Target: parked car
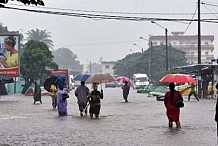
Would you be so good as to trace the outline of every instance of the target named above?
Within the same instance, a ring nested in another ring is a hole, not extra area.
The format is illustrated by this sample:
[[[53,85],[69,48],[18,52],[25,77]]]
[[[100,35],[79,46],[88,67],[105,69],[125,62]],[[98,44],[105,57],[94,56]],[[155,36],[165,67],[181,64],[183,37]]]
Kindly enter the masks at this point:
[[[164,86],[158,86],[155,90],[148,93],[148,97],[152,96],[156,96],[161,97],[159,96],[164,96],[167,91],[169,91],[169,88]]]
[[[25,95],[28,96],[33,96],[34,92],[34,87],[28,87],[30,88],[26,91]],[[44,89],[45,88],[41,86],[40,89],[41,87],[41,94],[42,96],[46,96],[50,95],[50,91],[49,93],[48,91]]]
[[[143,87],[145,88],[139,89],[137,89],[137,93],[148,93],[153,91],[158,87],[151,84],[148,84],[150,85]]]
[[[115,88],[117,86],[116,82],[108,82],[110,83],[105,83],[105,88]]]

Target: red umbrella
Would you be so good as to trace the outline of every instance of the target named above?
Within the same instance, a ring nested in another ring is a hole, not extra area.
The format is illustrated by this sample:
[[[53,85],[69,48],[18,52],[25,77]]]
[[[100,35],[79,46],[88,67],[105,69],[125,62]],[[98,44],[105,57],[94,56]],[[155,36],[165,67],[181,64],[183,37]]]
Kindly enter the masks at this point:
[[[125,83],[127,81],[129,83],[131,83],[131,79],[128,78],[124,76],[120,76],[116,78],[116,81],[120,83]]]
[[[169,74],[165,76],[159,81],[162,82],[169,82],[184,83],[194,83],[197,81],[190,76],[191,75],[183,74]]]

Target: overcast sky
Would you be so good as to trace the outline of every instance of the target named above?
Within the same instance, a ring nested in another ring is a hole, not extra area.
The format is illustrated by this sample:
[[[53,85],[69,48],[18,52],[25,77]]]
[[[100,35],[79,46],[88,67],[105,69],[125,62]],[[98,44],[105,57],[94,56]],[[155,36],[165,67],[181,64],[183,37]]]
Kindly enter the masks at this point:
[[[62,16],[13,10],[5,9],[0,9],[0,22],[2,22],[4,26],[7,26],[10,31],[14,30],[15,31],[21,30],[20,32],[24,34],[31,29],[47,30],[47,32],[51,32],[52,39],[55,45],[54,50],[63,47],[69,48],[78,56],[78,60],[83,64],[87,64],[89,61],[98,62],[102,56],[102,61],[116,61],[123,58],[128,54],[134,52],[139,52],[142,50],[133,44],[135,43],[147,50],[148,47],[148,42],[139,38],[141,36],[148,39],[149,35],[164,35],[164,29],[148,21],[144,21],[140,22],[136,21],[111,20],[95,19],[81,18],[69,16]],[[44,0],[45,4],[45,7],[67,9],[78,10],[83,10],[81,11],[72,11],[70,12],[83,13],[83,11],[100,11],[91,14],[112,15],[122,15],[118,13],[99,13],[103,11],[108,12],[144,13],[152,13],[150,14],[125,14],[125,16],[137,16],[151,18],[184,18],[191,19],[193,15],[181,15],[183,14],[175,15],[163,15],[167,13],[194,13],[197,6],[197,0]],[[186,35],[197,35],[197,22],[192,22],[190,26],[187,24],[177,22],[161,21],[157,21],[161,26],[168,28],[169,32],[180,31],[185,31],[187,27]],[[201,27],[202,35],[214,35],[215,55],[218,56],[218,43],[217,39],[218,33],[218,23],[202,23]],[[210,0],[209,3],[217,6],[207,5],[201,5],[201,13],[218,13],[218,8],[218,4],[216,0]],[[210,15],[202,14],[202,18],[211,18],[216,19],[218,18],[218,14]],[[5,6],[12,7],[21,7],[12,5],[10,4],[17,4],[21,5],[21,3],[16,2],[10,3]],[[28,7],[22,7],[22,8],[31,9]],[[60,11],[55,9],[51,11]],[[45,10],[49,10],[47,8],[42,9]],[[159,14],[151,14],[153,13],[161,13]],[[195,17],[197,19],[197,13]]]

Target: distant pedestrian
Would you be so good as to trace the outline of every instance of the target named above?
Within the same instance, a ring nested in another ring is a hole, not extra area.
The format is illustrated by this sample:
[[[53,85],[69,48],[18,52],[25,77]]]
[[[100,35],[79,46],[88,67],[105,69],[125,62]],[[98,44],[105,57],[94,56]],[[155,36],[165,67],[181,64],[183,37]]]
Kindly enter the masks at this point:
[[[77,88],[75,91],[75,96],[77,97],[77,101],[80,113],[80,116],[83,116],[83,110],[87,116],[87,110],[86,106],[87,108],[88,96],[89,92],[89,88],[85,86],[85,82],[83,81],[81,81],[81,85],[78,87]]]
[[[190,100],[191,95],[195,95],[194,96],[197,100],[198,102],[199,100],[196,94],[195,87],[194,83],[192,83],[190,87],[191,89],[191,90],[188,96],[188,101],[190,101]]]
[[[55,109],[57,106],[57,86],[56,88],[57,84],[57,80],[55,80],[53,84],[52,84],[50,88],[51,92],[52,104],[53,109]]]
[[[180,92],[175,90],[175,84],[173,82],[169,83],[169,85],[170,91],[166,92],[165,95],[164,103],[167,110],[166,113],[167,116],[169,121],[169,126],[170,128],[173,127],[173,122],[177,123],[176,124],[177,129],[178,128],[182,127],[181,126],[179,118],[180,114],[180,108],[176,105],[176,101],[178,97],[179,98],[183,101],[183,99]]]
[[[38,82],[34,82],[35,85],[34,90],[34,96],[33,94],[34,103],[35,105],[35,102],[39,101],[42,105],[41,96],[41,89],[39,84],[36,83]]]
[[[130,87],[131,86],[129,86],[127,81],[125,81],[125,85],[122,86],[123,93],[123,97],[126,103],[127,102],[128,102],[127,98],[128,98]]]
[[[101,107],[101,101],[99,100],[103,99],[103,91],[101,88],[101,92],[97,90],[98,86],[98,84],[97,83],[93,83],[93,91],[91,91],[91,93],[89,95],[90,109],[89,108],[90,118],[93,118],[93,115],[95,115],[95,118],[99,118],[100,111]]]
[[[57,83],[58,87],[57,98],[57,103],[59,116],[67,116],[67,98],[69,98],[68,92],[64,89],[66,78],[64,77],[58,77]]]

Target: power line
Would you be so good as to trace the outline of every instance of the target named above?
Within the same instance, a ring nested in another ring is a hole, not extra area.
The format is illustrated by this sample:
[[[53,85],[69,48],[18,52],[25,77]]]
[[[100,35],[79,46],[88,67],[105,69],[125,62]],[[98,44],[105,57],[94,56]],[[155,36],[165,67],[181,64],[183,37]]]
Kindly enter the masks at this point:
[[[207,5],[203,5],[206,9],[212,13],[212,11],[207,7],[205,6]],[[217,18],[218,18],[215,14],[213,15]]]
[[[71,11],[78,12],[84,12],[88,13],[86,12],[93,13],[101,13],[116,14],[127,14],[142,15],[193,15],[193,13],[140,13],[124,12],[120,12],[104,11],[95,11],[87,10],[71,9],[55,8],[50,7],[46,7],[42,6],[44,7],[39,6],[35,7],[36,6],[25,5],[11,4],[7,4],[10,5],[25,7],[38,8],[44,9],[59,10]],[[211,15],[211,13],[200,13],[203,15]],[[218,14],[218,12],[216,13],[213,14]]]
[[[180,22],[199,21],[196,19],[192,19],[176,18],[150,18],[146,17],[128,16],[111,15],[107,15],[91,14],[73,13],[65,12],[47,11],[39,10],[35,10],[19,8],[7,7],[3,7],[1,8],[17,10],[21,11],[25,11],[39,13],[49,14],[60,15],[69,16],[78,17],[94,19],[100,19],[117,20],[134,21],[167,21]],[[201,19],[201,22],[218,23],[218,19]]]
[[[125,41],[115,42],[111,42],[101,43],[97,43],[93,44],[95,43],[91,44],[84,44],[70,45],[53,45],[56,46],[70,46],[74,47],[79,46],[92,46],[101,45],[105,45],[118,44],[127,43],[131,43],[137,41],[142,41],[140,40],[131,40],[129,41]]]
[[[211,3],[201,2],[201,4],[208,5],[216,7],[218,7],[218,4],[213,3],[215,4]]]
[[[189,23],[187,27],[184,32],[185,34],[186,32],[190,26],[192,22],[197,11],[197,6],[196,8],[193,15],[191,19],[192,19]]]

